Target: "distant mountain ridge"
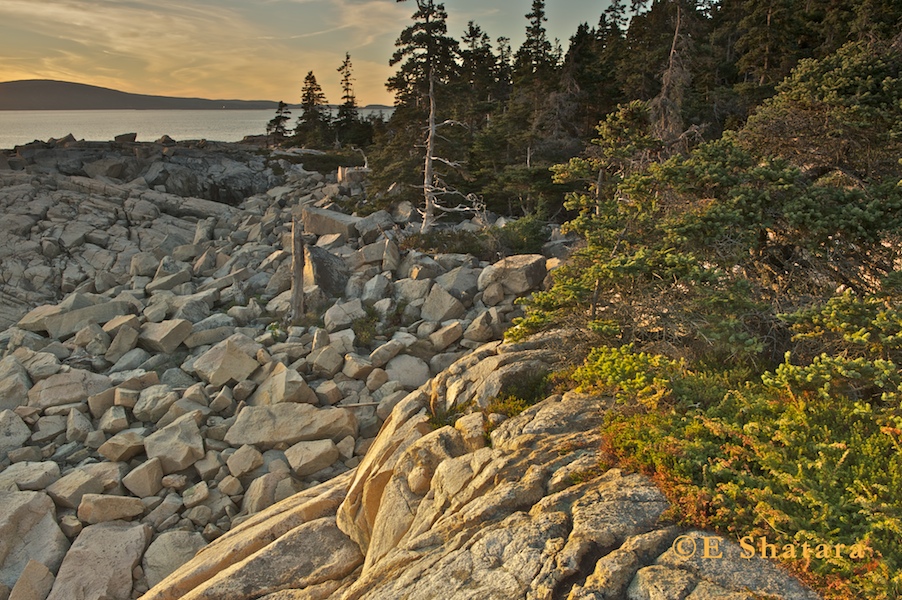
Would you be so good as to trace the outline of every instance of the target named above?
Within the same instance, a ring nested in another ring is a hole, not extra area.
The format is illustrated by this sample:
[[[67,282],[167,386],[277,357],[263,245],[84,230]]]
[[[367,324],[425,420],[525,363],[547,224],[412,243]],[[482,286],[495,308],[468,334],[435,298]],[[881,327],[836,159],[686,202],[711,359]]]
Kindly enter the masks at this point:
[[[0,83],[0,110],[161,110],[217,110],[222,109],[275,110],[279,102],[264,100],[215,100],[134,94],[106,88],[84,84],[51,80],[21,80]],[[390,105],[368,105],[360,109],[373,111],[394,110]],[[296,104],[289,108],[299,108]]]
[[[21,80],[9,82],[0,83],[0,110],[104,110],[127,109],[143,110],[152,109],[173,109],[180,110],[203,109],[275,109],[279,103],[273,101],[213,100],[197,98],[184,98],[135,94],[84,84],[50,80]]]

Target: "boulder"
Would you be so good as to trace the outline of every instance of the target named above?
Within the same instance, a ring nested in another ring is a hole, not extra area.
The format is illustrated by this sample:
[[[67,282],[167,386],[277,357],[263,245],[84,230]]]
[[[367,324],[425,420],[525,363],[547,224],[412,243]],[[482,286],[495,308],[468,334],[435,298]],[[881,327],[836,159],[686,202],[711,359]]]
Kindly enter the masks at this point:
[[[0,360],[0,410],[11,410],[27,402],[27,393],[32,386],[32,382],[24,366],[14,356],[8,356]]]
[[[314,246],[306,246],[305,251],[304,280],[305,289],[316,286],[331,297],[342,297],[349,278],[348,266],[345,262],[325,249]]]
[[[263,456],[254,446],[245,444],[236,451],[227,459],[226,463],[229,471],[232,476],[238,478],[258,468],[264,464],[264,460]]]
[[[44,319],[43,328],[51,338],[63,340],[73,335],[88,325],[105,323],[118,316],[125,315],[133,312],[131,305],[124,301],[110,301],[60,313]]]
[[[179,395],[171,389],[168,385],[161,384],[159,385],[153,385],[140,391],[137,402],[132,408],[135,418],[148,423],[154,423],[160,420],[167,412],[174,403],[178,401]]]
[[[108,522],[89,526],[82,530],[60,566],[53,588],[47,600],[71,600],[76,598],[86,600],[129,600],[133,585],[132,571],[138,564],[151,536],[150,530],[146,525],[117,522]]]
[[[396,340],[391,340],[373,350],[369,357],[371,364],[376,368],[384,367],[389,361],[406,348],[403,342]]]
[[[313,351],[307,358],[307,362],[313,367],[314,373],[325,378],[330,379],[343,368],[344,361],[344,357],[334,348],[330,345]]]
[[[403,354],[395,357],[389,361],[385,367],[386,372],[390,381],[397,381],[406,389],[413,390],[419,387],[428,381],[431,375],[428,364],[421,359],[409,355]]]
[[[142,327],[138,340],[140,346],[152,352],[171,354],[192,332],[192,322],[182,319],[176,319],[153,323],[145,323]]]
[[[0,584],[12,588],[31,560],[41,563],[54,572],[58,569],[69,547],[69,543],[56,521],[56,510],[53,502],[44,492],[0,492]]]
[[[194,370],[200,377],[212,385],[219,386],[229,382],[237,383],[248,378],[260,365],[257,361],[242,350],[238,344],[229,339],[218,344],[199,357],[194,363]]]
[[[339,459],[339,451],[334,441],[330,439],[325,440],[303,441],[295,444],[285,451],[285,455],[296,476],[303,477],[313,474],[329,466]]]
[[[97,452],[109,460],[114,462],[127,461],[136,456],[144,451],[144,443],[145,439],[143,430],[126,430],[118,433],[111,437],[98,448]]]
[[[235,422],[225,435],[225,441],[234,446],[251,444],[262,447],[276,445],[281,443],[292,444],[302,441],[328,439],[339,441],[348,435],[357,436],[357,420],[351,411],[340,408],[317,408],[309,404],[281,403],[269,406],[248,406],[239,413]]]
[[[283,364],[278,363],[268,378],[260,384],[248,400],[249,405],[267,405],[282,402],[287,402],[317,404],[317,396],[295,369],[286,368]]]
[[[450,294],[439,285],[433,285],[426,299],[421,311],[422,318],[429,321],[442,322],[447,320],[460,318],[466,313],[466,309],[460,301]]]
[[[480,274],[478,280],[478,290],[483,291],[493,283],[500,283],[506,293],[519,295],[540,287],[547,273],[545,256],[540,255],[518,255],[505,258],[484,269]]]
[[[93,427],[89,418],[84,413],[72,407],[69,411],[66,426],[66,439],[71,442],[75,441],[83,443],[89,434],[93,431]]]
[[[82,498],[77,511],[78,518],[84,523],[91,524],[117,520],[129,520],[144,513],[145,507],[141,499],[133,497],[101,494],[85,494]]]
[[[9,600],[45,600],[51,590],[55,580],[53,573],[43,564],[34,560],[30,560],[26,565],[21,575],[10,593]]]
[[[76,469],[47,487],[46,491],[59,507],[77,509],[83,496],[88,493],[99,494],[104,491],[103,483],[89,472],[83,469]]]
[[[443,327],[429,335],[429,340],[433,348],[436,352],[440,352],[444,350],[449,346],[460,339],[463,334],[463,326],[458,320]]]
[[[143,570],[149,586],[154,586],[164,579],[182,565],[189,561],[206,543],[202,535],[194,532],[182,531],[168,531],[157,536],[147,549],[142,560]]]
[[[342,234],[348,239],[356,237],[357,231],[356,225],[362,220],[358,217],[355,217],[334,211],[312,207],[303,207],[302,218],[305,233],[320,235],[336,233]]]
[[[492,339],[496,336],[496,332],[500,332],[500,324],[496,318],[495,308],[482,313],[469,325],[463,335],[468,340],[479,342],[486,342]]]
[[[58,463],[51,461],[23,461],[11,465],[0,473],[0,491],[38,491],[43,490],[60,478],[61,473]]]
[[[65,373],[59,373],[39,382],[28,391],[28,406],[43,410],[56,406],[86,402],[89,396],[92,396],[112,387],[112,382],[108,377],[80,369],[73,369]]]
[[[397,299],[410,303],[420,299],[425,299],[430,291],[433,284],[432,280],[417,280],[409,278],[405,278],[394,282],[394,294]]]
[[[190,466],[205,455],[203,440],[193,414],[187,414],[147,437],[144,442],[144,447],[149,458],[158,458],[164,474],[173,473],[184,469]]]
[[[129,326],[123,326],[118,329],[107,350],[104,357],[107,361],[115,364],[128,352],[132,350],[136,347],[139,337],[139,332],[135,329]]]
[[[366,314],[360,299],[355,299],[348,302],[342,303],[337,303],[325,312],[324,319],[325,327],[327,331],[332,332],[350,327],[355,320],[365,318]]]
[[[382,209],[360,219],[356,224],[356,229],[363,243],[368,244],[375,242],[384,232],[388,232],[393,230],[395,226],[394,220],[390,214]]]
[[[18,415],[10,410],[2,410],[0,413],[0,461],[4,461],[7,457],[8,452],[19,448],[28,440],[31,435],[30,429]]]
[[[442,287],[447,292],[465,304],[469,306],[478,290],[478,276],[481,271],[465,266],[461,266],[441,275],[435,279],[435,283]]]
[[[162,482],[163,472],[160,459],[157,456],[142,463],[127,474],[122,480],[122,484],[132,493],[139,498],[143,498],[153,496],[159,492],[162,487]]]

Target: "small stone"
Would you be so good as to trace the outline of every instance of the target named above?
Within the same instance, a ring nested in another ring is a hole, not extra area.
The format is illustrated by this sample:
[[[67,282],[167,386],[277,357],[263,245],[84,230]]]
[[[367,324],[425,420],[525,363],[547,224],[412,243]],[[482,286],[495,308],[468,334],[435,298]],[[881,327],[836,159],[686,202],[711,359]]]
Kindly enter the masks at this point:
[[[366,379],[366,389],[372,392],[378,389],[389,380],[388,375],[384,369],[380,368],[374,368]]]
[[[229,457],[226,462],[231,475],[235,477],[240,477],[263,465],[264,461],[263,456],[254,446],[245,444]]]
[[[319,400],[322,405],[334,405],[343,399],[344,395],[342,391],[334,381],[330,380],[326,380],[316,388],[316,394]]]
[[[139,498],[144,498],[153,496],[159,492],[162,487],[163,472],[160,459],[155,457],[148,460],[132,470],[123,478],[122,483],[129,491]]]
[[[235,496],[243,493],[244,489],[239,479],[231,475],[227,475],[218,485],[218,489],[223,493],[229,496]]]
[[[83,530],[83,523],[74,515],[69,514],[61,517],[59,524],[60,527],[65,536],[70,539],[74,539]]]
[[[171,474],[163,476],[162,483],[163,487],[176,490],[183,490],[187,485],[188,480],[186,476],[181,474]]]
[[[125,408],[120,406],[112,406],[103,414],[98,423],[99,428],[102,432],[116,434],[128,428],[129,424]]]
[[[123,496],[96,494],[84,494],[79,505],[77,515],[80,520],[89,524],[118,520],[129,520],[144,513],[144,506],[139,498]]]
[[[105,443],[98,448],[98,453],[113,462],[124,462],[144,452],[144,429],[140,430],[128,430],[122,431],[108,439]]]
[[[297,443],[286,451],[285,455],[295,474],[299,477],[311,475],[333,464],[340,456],[339,450],[333,440],[317,440]]]
[[[148,458],[159,457],[164,473],[173,473],[189,467],[195,462],[203,457],[205,453],[202,439],[193,414],[188,414],[147,437],[144,444]]]
[[[192,508],[201,504],[209,498],[210,494],[209,488],[206,482],[203,481],[185,490],[182,495],[185,508]]]

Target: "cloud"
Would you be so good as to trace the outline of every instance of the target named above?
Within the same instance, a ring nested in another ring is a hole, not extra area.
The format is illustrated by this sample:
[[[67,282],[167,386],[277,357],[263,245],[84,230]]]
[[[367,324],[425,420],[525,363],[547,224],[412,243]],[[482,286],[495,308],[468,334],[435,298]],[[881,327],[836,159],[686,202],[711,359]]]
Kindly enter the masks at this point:
[[[300,83],[305,72],[313,68],[330,98],[339,99],[337,69],[348,50],[354,62],[358,97],[365,101],[384,102],[389,98],[383,84],[391,72],[387,65],[393,42],[409,18],[410,6],[384,0],[271,0],[259,3],[231,0],[0,0],[0,79],[43,78],[77,81],[139,93],[226,98],[295,100],[300,94]]]

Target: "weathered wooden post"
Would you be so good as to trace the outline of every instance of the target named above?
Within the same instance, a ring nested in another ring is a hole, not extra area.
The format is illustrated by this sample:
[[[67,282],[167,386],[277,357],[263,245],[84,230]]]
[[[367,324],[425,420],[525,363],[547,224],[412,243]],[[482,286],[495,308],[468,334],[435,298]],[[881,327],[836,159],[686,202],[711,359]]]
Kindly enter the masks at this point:
[[[295,217],[292,222],[292,291],[290,309],[290,320],[292,324],[297,324],[305,313],[304,286],[305,249],[302,234],[302,228]]]

